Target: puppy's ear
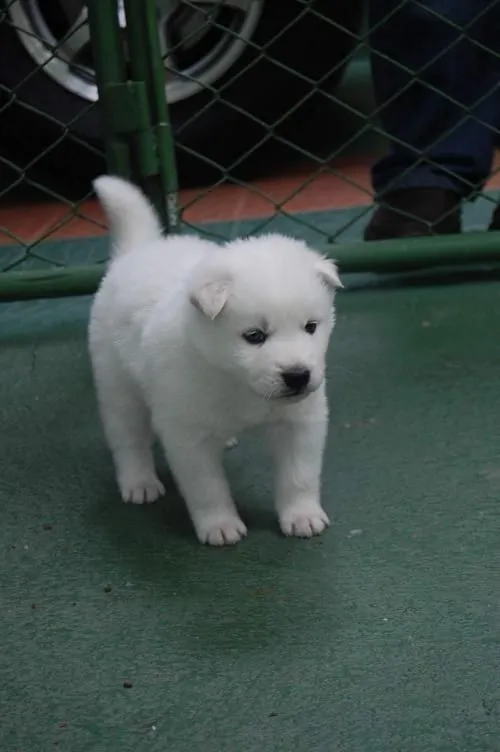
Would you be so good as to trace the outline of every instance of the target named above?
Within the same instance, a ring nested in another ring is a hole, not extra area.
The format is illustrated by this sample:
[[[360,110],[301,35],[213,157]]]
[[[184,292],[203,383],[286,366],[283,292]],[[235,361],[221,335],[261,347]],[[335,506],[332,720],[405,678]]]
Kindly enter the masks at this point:
[[[344,287],[339,277],[337,265],[331,260],[325,257],[317,259],[316,265],[316,269],[323,281],[332,289],[342,288]]]
[[[230,279],[226,277],[217,276],[219,277],[206,277],[198,280],[192,288],[190,292],[190,302],[208,318],[214,320],[222,311],[228,299],[230,291]]]

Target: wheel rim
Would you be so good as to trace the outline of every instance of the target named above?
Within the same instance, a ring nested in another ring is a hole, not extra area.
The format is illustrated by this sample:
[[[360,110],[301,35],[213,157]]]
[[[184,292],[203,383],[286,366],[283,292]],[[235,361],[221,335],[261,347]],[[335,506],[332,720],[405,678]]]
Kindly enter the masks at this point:
[[[157,0],[159,35],[165,67],[165,87],[167,102],[174,103],[188,99],[206,87],[215,87],[220,79],[234,66],[252,40],[261,15],[264,0]],[[13,28],[23,46],[37,66],[42,66],[47,75],[68,91],[90,102],[97,101],[98,95],[93,65],[86,5],[78,0],[16,0],[9,4],[7,10]],[[122,28],[127,24],[122,0],[118,4],[118,19]]]

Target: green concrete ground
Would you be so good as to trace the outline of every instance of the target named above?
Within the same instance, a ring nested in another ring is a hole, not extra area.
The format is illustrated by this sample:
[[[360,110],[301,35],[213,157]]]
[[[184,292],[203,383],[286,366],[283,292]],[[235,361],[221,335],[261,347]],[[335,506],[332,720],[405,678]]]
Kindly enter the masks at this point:
[[[498,752],[500,748],[500,522],[500,282],[467,276],[468,283],[354,284],[338,297],[339,321],[330,352],[331,426],[325,472],[324,501],[336,524],[324,537],[308,542],[281,538],[271,509],[269,464],[256,438],[248,437],[228,458],[232,481],[250,531],[249,539],[233,550],[211,550],[196,543],[183,506],[167,478],[168,498],[149,508],[125,506],[119,500],[97,419],[85,346],[88,299],[0,305],[0,505],[1,618],[0,623],[0,749],[4,752],[367,752]]]

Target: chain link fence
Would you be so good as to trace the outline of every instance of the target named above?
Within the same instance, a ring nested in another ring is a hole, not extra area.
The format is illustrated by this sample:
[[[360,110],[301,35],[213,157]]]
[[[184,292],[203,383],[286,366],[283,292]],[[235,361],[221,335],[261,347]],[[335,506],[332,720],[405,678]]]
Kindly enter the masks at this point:
[[[92,292],[99,279],[107,254],[102,213],[92,197],[91,180],[105,170],[127,176],[140,183],[156,205],[169,231],[203,232],[217,239],[278,228],[302,237],[336,257],[345,270],[378,270],[444,263],[498,261],[500,246],[496,232],[459,235],[459,199],[479,199],[481,224],[487,227],[499,187],[495,149],[500,121],[500,45],[497,41],[500,0],[279,0],[89,0],[0,0],[0,297],[7,298]],[[378,242],[361,243],[374,199],[389,212],[378,219],[389,226]],[[423,188],[440,192],[424,205],[399,199]],[[441,193],[458,198],[439,204]],[[396,239],[403,222],[406,236]]]

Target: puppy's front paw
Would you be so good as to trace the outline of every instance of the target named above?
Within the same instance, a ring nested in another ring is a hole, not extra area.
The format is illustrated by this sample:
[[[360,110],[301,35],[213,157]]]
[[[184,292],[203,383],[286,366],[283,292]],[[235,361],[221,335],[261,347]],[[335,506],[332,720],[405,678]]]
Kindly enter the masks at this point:
[[[165,489],[162,483],[154,474],[150,476],[122,479],[119,484],[123,501],[127,503],[141,504],[154,502],[165,493]]]
[[[210,520],[207,524],[197,525],[197,534],[200,541],[202,543],[214,546],[219,546],[232,545],[238,542],[246,536],[247,532],[246,526],[238,516],[230,516],[229,515],[219,518]]]
[[[283,533],[287,536],[293,536],[307,538],[319,535],[330,525],[330,520],[322,508],[318,505],[310,508],[306,507],[302,508],[299,506],[284,512],[280,515],[280,526]]]

